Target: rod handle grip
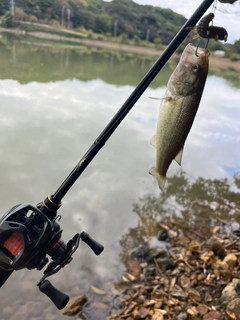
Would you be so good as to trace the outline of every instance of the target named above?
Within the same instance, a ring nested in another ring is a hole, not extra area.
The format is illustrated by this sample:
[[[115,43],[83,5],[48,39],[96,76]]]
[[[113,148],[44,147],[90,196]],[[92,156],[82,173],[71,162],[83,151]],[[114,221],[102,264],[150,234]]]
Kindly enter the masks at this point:
[[[65,307],[69,300],[69,296],[60,291],[53,286],[48,280],[44,280],[39,286],[39,290],[49,297],[50,299],[59,310],[63,309]]]
[[[93,251],[96,255],[100,255],[104,249],[104,246],[99,243],[89,236],[89,234],[85,232],[82,232],[81,235],[82,242],[83,240]]]

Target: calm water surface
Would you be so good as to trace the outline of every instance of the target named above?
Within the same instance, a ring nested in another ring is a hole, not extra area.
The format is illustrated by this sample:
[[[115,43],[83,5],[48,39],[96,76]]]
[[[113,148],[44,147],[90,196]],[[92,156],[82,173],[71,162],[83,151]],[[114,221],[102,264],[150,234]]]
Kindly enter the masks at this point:
[[[1,208],[2,214],[18,203],[28,202],[34,205],[43,200],[57,189],[125,101],[154,62],[146,58],[91,50],[87,48],[66,48],[62,46],[27,42],[25,38],[7,38],[2,35],[0,46],[0,140],[1,156],[0,160]],[[155,153],[149,142],[156,129],[159,102],[148,97],[163,97],[166,84],[174,66],[173,62],[167,65],[142,96],[110,139],[77,181],[63,200],[63,206],[59,212],[62,216],[63,238],[66,242],[77,232],[85,231],[105,246],[105,251],[98,257],[82,242],[70,265],[50,279],[59,289],[73,296],[89,292],[91,284],[99,288],[104,283],[112,281],[121,275],[122,267],[119,256],[121,249],[119,242],[122,235],[137,224],[137,218],[132,209],[132,204],[138,202],[139,197],[149,193],[157,196],[160,192],[155,181],[147,172],[155,164]],[[200,176],[206,178],[231,178],[235,172],[240,171],[240,132],[239,125],[240,113],[239,109],[240,91],[236,84],[212,73],[208,78],[197,116],[185,146],[182,163],[182,169],[195,178]],[[32,319],[42,312],[43,307],[57,319],[63,318],[46,297],[40,293],[35,285],[41,277],[41,271],[24,271],[13,273],[0,292],[0,319]],[[169,174],[178,172],[181,168],[173,162],[169,170]]]

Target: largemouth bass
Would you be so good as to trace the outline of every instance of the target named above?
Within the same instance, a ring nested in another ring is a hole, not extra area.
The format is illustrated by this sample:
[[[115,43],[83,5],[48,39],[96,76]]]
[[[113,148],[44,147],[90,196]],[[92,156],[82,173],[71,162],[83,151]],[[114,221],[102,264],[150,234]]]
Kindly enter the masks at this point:
[[[210,54],[209,50],[201,48],[197,48],[192,44],[188,44],[182,54],[179,63],[169,79],[166,92],[160,106],[157,129],[157,134],[152,138],[151,143],[156,149],[156,166],[151,168],[149,173],[157,178],[160,190],[163,190],[166,178],[167,171],[173,159],[180,165],[185,141],[192,126],[200,102],[208,72],[209,58]]]

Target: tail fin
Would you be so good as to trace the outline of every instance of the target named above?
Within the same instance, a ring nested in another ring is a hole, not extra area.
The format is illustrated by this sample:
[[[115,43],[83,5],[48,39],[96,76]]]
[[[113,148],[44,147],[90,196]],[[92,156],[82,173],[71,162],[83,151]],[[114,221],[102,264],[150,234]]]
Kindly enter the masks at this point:
[[[166,176],[161,175],[157,172],[156,167],[152,167],[149,172],[149,173],[157,178],[158,184],[161,191],[163,191],[165,183],[166,177]]]

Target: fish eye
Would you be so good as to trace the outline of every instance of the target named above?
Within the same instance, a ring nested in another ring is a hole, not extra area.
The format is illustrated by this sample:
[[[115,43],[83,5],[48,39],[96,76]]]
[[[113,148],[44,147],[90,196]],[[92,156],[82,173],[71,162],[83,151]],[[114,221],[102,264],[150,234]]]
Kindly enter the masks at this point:
[[[199,68],[201,68],[199,64],[195,64],[193,67],[193,72],[196,73],[201,69]]]

